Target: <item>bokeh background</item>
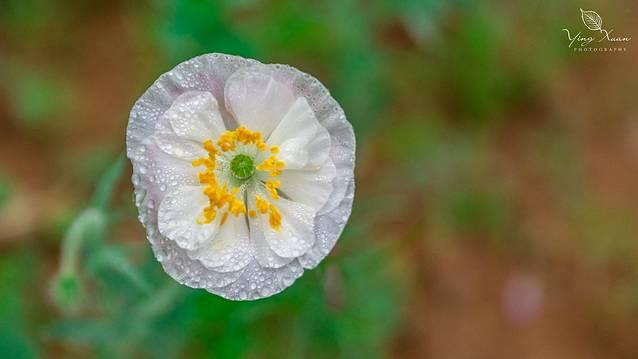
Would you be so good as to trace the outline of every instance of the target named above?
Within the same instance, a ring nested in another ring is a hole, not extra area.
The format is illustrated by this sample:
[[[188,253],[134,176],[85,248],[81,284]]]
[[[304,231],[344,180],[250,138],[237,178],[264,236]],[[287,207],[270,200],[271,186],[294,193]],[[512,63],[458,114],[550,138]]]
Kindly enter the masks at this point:
[[[0,356],[4,358],[58,357],[367,358],[638,358],[638,37],[621,53],[573,53],[561,28],[583,31],[579,8],[597,11],[616,35],[638,36],[638,2],[632,1],[314,0],[164,0],[89,2],[74,0],[1,0],[0,5]],[[319,78],[332,92],[352,122],[358,139],[357,188],[351,220],[331,256],[281,294],[255,302],[232,302],[173,283],[153,258],[133,206],[130,164],[122,159],[128,113],[135,100],[159,75],[184,60],[206,52],[221,52],[292,65]]]

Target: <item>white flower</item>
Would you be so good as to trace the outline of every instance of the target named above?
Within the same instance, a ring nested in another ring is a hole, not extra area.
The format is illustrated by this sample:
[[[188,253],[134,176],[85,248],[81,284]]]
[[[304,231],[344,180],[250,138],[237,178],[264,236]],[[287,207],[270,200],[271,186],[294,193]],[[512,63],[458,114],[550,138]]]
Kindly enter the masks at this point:
[[[321,83],[309,75],[285,65],[265,65],[253,60],[221,54],[208,54],[186,61],[162,76],[145,92],[132,109],[127,130],[127,155],[133,163],[133,180],[140,220],[145,227],[155,255],[167,273],[179,282],[194,288],[203,288],[228,299],[249,300],[271,296],[291,285],[307,269],[313,268],[329,253],[343,230],[351,211],[354,189],[355,140],[353,131],[341,108]]]

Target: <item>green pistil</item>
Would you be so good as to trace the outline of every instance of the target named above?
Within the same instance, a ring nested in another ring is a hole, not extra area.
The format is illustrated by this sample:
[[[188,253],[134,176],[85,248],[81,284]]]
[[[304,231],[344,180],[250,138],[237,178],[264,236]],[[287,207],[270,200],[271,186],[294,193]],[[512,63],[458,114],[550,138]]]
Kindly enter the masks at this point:
[[[232,160],[230,165],[231,171],[234,177],[240,180],[244,180],[250,178],[254,174],[255,170],[254,162],[252,158],[248,156],[243,154],[239,154]]]

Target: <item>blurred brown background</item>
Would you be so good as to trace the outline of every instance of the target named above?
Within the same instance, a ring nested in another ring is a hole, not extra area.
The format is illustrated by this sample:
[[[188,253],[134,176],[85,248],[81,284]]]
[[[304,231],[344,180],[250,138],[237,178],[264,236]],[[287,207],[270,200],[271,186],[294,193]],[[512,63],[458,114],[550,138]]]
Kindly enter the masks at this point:
[[[576,52],[562,28],[587,36],[602,36],[584,27],[580,9],[597,11],[604,27],[617,36],[638,37],[638,3],[631,1],[543,2],[442,0],[239,1],[167,0],[98,3],[69,0],[3,0],[0,4],[0,349],[2,357],[235,357],[596,358],[638,358],[638,188],[638,38],[623,43],[593,42],[589,47],[622,48],[626,51]],[[263,62],[289,64],[318,77],[342,104],[358,138],[357,187],[352,218],[330,258],[283,293],[259,302],[236,303],[173,284],[153,258],[133,206],[129,164],[115,160],[124,152],[124,134],[131,105],[158,76],[180,62],[206,52],[221,52],[256,58]],[[108,206],[98,205],[100,196],[111,198]]]

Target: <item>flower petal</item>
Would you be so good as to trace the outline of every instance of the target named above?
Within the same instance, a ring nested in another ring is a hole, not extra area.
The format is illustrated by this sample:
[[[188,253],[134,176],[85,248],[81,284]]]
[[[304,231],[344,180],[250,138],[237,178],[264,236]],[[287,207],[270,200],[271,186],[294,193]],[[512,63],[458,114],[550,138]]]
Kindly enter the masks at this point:
[[[328,158],[330,151],[330,138],[328,133],[317,121],[315,116],[306,99],[302,97],[298,97],[268,139],[267,143],[270,145],[278,145],[280,151],[278,156],[280,160],[284,161],[287,169],[296,169],[309,168],[316,169]]]
[[[284,170],[279,177],[281,183],[280,190],[289,198],[293,201],[301,203],[311,208],[315,213],[321,209],[328,200],[333,190],[332,180],[334,179],[337,170],[331,161],[327,161],[317,170]]]
[[[341,234],[350,215],[354,193],[355,138],[353,130],[342,109],[329,92],[317,79],[292,67],[284,65],[272,66],[273,76],[279,81],[290,85],[295,95],[302,96],[307,100],[318,121],[329,133],[331,146],[330,157],[336,168],[336,175],[332,182],[333,190],[327,202],[318,213],[315,219],[315,231],[317,239],[312,249],[305,255],[299,258],[304,268],[313,268],[328,254]]]
[[[168,120],[172,128],[176,135],[184,139],[201,143],[208,139],[217,139],[226,129],[219,111],[217,102],[210,92],[200,91],[187,91],[178,96],[164,115]]]
[[[192,166],[190,162],[182,160],[171,155],[160,149],[154,137],[145,140],[135,153],[134,172],[132,177],[135,188],[136,200],[136,204],[140,210],[140,214],[146,217],[146,211],[151,219],[157,217],[157,208],[167,194],[181,186],[186,185],[199,185],[199,181],[197,175],[197,170]]]
[[[269,223],[269,216],[266,214],[258,214],[263,230],[266,241],[275,254],[281,257],[288,258],[298,257],[304,254],[311,248],[315,241],[315,236],[313,231],[314,223],[314,213],[311,208],[300,203],[294,202],[281,198],[274,203],[281,213],[282,218],[280,230],[276,230],[271,227]]]
[[[181,248],[192,251],[201,247],[204,242],[211,238],[218,232],[219,226],[219,218],[208,224],[199,224],[197,220],[201,215],[209,203],[208,198],[204,195],[202,186],[182,186],[171,192],[166,196],[160,205],[158,213],[158,226],[161,234],[176,242]]]
[[[127,154],[131,159],[131,154],[141,143],[145,139],[156,133],[162,116],[180,94],[189,91],[204,91],[212,93],[218,102],[224,102],[224,87],[228,77],[240,68],[259,64],[257,61],[223,54],[205,54],[179,64],[174,68],[160,76],[137,101],[131,110],[127,130]],[[220,110],[225,122],[234,122],[222,106]]]
[[[289,86],[274,79],[270,74],[269,67],[262,65],[240,69],[229,78],[225,87],[225,98],[226,106],[233,115],[238,123],[245,126],[251,130],[261,132],[264,138],[268,137],[292,106],[296,99]]]
[[[252,253],[253,251],[250,244],[248,226],[246,222],[246,217],[242,215],[238,216],[229,215],[223,225],[221,225],[216,235],[208,240],[198,249],[191,253],[191,257],[200,260],[207,267],[220,272],[228,272],[240,270],[246,266],[253,258]]]
[[[163,152],[190,165],[192,160],[205,156],[209,156],[203,147],[202,143],[183,138],[173,134],[157,134],[151,137],[151,141],[155,143]]]
[[[245,268],[240,272],[232,272],[233,275],[240,273],[239,277],[224,287],[218,287],[206,288],[210,292],[216,294],[228,299],[235,300],[252,300],[269,297],[282,291],[292,285],[304,272],[298,261],[294,260],[285,266],[280,268],[269,268],[261,266],[257,261],[253,261]]]
[[[255,257],[261,266],[268,268],[279,268],[284,266],[291,262],[295,258],[285,258],[278,255],[272,250],[265,238],[261,220],[251,220],[251,231],[250,229],[251,241],[255,250]]]
[[[285,258],[278,255],[272,250],[265,237],[264,232],[264,226],[269,224],[263,223],[262,218],[256,217],[258,218],[249,218],[250,239],[255,251],[254,255],[260,265],[269,268],[279,268],[284,266],[291,262],[294,258]],[[248,208],[256,208],[254,196],[248,196]]]
[[[335,168],[329,157],[330,149],[330,138],[328,133],[317,121],[311,108],[305,98],[299,96],[268,139],[268,145],[278,145],[279,149],[278,158],[285,163],[285,168],[281,175],[281,190],[292,200],[311,207],[315,213],[321,209],[328,199],[332,190],[332,181],[335,175]],[[259,180],[268,180],[268,175],[263,172],[259,172]]]
[[[333,210],[325,214],[316,216],[315,221],[315,227],[316,241],[312,248],[305,253],[303,257],[299,257],[299,262],[306,268],[312,268],[319,264],[324,257],[331,251],[340,235],[350,215],[354,194],[354,182],[352,182],[346,192],[347,194],[342,198],[342,202]]]

